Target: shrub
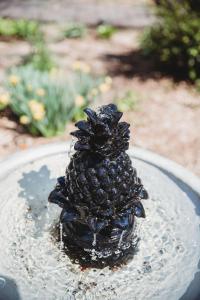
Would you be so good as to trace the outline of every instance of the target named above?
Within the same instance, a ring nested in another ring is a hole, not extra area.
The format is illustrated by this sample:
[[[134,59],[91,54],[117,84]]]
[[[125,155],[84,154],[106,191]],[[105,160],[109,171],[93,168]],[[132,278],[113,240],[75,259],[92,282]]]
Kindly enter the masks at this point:
[[[137,109],[139,101],[139,96],[136,92],[132,91],[127,91],[124,96],[120,98],[115,101],[117,105],[119,110],[123,112],[125,112],[135,110]]]
[[[0,18],[0,36],[7,37],[15,37],[25,39],[29,39],[39,34],[40,30],[39,29],[39,25],[37,22],[23,19],[16,20],[12,19],[8,19]]]
[[[65,29],[64,32],[64,36],[67,38],[81,38],[85,36],[87,31],[86,27],[82,24],[76,23],[71,23],[73,24],[68,24]]]
[[[58,71],[56,71],[49,73],[36,70],[31,66],[23,66],[11,70],[6,85],[10,100],[10,108],[19,117],[19,122],[27,128],[29,132],[35,135],[41,135],[48,137],[62,133],[65,129],[67,121],[79,119],[83,108],[87,105],[100,94],[99,86],[103,79],[96,79],[89,74],[77,69],[71,78],[66,83],[60,80]]]
[[[116,31],[116,28],[111,25],[105,24],[101,24],[103,25],[99,25],[96,30],[97,34],[98,37],[103,39],[107,39],[111,38]]]
[[[200,74],[200,30],[199,32],[200,24],[200,6],[196,0],[171,1],[169,0],[160,0],[156,9],[156,13],[159,21],[149,29],[146,30],[143,36],[141,45],[145,55],[154,55],[157,61],[163,65],[169,66],[171,71],[179,71],[179,74],[185,74],[190,80],[195,81],[199,78]]]

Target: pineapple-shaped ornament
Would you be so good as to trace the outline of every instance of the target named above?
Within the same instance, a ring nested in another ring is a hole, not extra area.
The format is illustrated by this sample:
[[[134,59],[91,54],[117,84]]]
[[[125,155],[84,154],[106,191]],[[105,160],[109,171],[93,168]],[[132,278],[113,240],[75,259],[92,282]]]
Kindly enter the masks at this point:
[[[49,201],[58,204],[62,209],[60,217],[60,222],[62,229],[60,233],[64,246],[64,250],[69,256],[82,265],[100,267],[115,265],[127,260],[134,251],[133,238],[135,234],[134,230],[135,216],[145,218],[145,212],[140,200],[148,198],[148,195],[137,175],[136,169],[132,167],[131,161],[126,152],[129,146],[129,125],[125,122],[119,122],[122,115],[114,104],[110,104],[101,107],[97,113],[87,107],[84,111],[87,115],[87,121],[80,121],[76,123],[77,130],[70,133],[78,139],[74,147],[75,151],[67,168],[65,177],[60,177],[55,188],[49,196]]]

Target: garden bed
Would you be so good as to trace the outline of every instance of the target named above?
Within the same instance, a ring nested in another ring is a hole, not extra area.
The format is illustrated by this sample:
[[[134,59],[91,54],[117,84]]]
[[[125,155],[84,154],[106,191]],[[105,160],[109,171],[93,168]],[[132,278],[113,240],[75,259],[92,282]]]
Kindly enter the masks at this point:
[[[99,75],[103,74],[111,76],[113,80],[112,89],[104,95],[103,100],[99,101],[97,105],[110,102],[115,98],[123,97],[128,91],[132,91],[136,100],[136,104],[132,111],[125,113],[124,118],[131,123],[131,135],[132,139],[131,143],[154,151],[178,162],[197,174],[200,175],[200,159],[199,155],[200,143],[199,133],[200,131],[200,121],[199,117],[200,107],[200,96],[195,90],[193,86],[182,81],[175,83],[172,79],[162,76],[153,69],[151,63],[144,61],[138,52],[138,35],[140,31],[131,29],[119,30],[109,40],[97,38],[95,29],[90,29],[86,37],[79,39],[61,39],[59,35],[60,29],[60,25],[52,24],[45,24],[43,28],[48,45],[59,67],[67,73],[69,72],[74,61],[80,60],[85,62],[90,65],[93,72]],[[0,119],[0,154],[1,158],[18,150],[22,150],[40,144],[48,143],[54,141],[63,141],[71,139],[69,133],[73,127],[73,123],[68,123],[64,134],[53,138],[33,137],[29,134],[11,118],[5,112]],[[5,70],[15,64],[21,61],[21,57],[30,51],[28,42],[16,40],[10,41],[0,41],[1,56],[0,75],[1,83],[5,77]]]

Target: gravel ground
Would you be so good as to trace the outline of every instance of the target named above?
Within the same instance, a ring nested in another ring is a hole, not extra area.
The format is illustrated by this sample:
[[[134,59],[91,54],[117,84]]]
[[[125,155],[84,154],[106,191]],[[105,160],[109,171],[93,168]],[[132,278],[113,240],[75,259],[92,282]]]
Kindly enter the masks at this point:
[[[127,0],[81,0],[42,0],[44,1],[36,0],[0,0],[0,16],[18,18],[23,18],[23,17],[45,21],[67,22],[71,21],[82,22],[88,25],[96,25],[101,21],[120,27],[131,27],[138,28],[146,26],[152,23],[154,19],[152,14],[149,8],[150,0],[133,0],[135,1]]]

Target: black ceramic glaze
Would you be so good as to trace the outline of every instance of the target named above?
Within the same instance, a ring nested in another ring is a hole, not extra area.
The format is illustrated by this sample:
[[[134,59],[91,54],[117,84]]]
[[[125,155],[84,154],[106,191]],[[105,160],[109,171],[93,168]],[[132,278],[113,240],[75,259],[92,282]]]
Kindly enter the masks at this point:
[[[123,114],[118,111],[116,105],[110,104],[101,107],[97,113],[87,107],[84,111],[87,115],[87,121],[80,121],[74,125],[79,129],[70,133],[78,139],[74,147],[76,151],[71,160],[67,168],[65,177],[58,178],[57,184],[54,190],[49,194],[49,201],[58,204],[62,209],[60,219],[63,229],[62,237],[66,253],[77,262],[84,266],[88,266],[103,267],[109,265],[116,265],[127,259],[133,253],[134,247],[132,243],[134,232],[134,228],[135,216],[140,217],[145,217],[145,212],[142,204],[139,200],[148,198],[147,192],[144,188],[130,159],[126,152],[129,146],[129,125],[125,122],[119,122]]]

